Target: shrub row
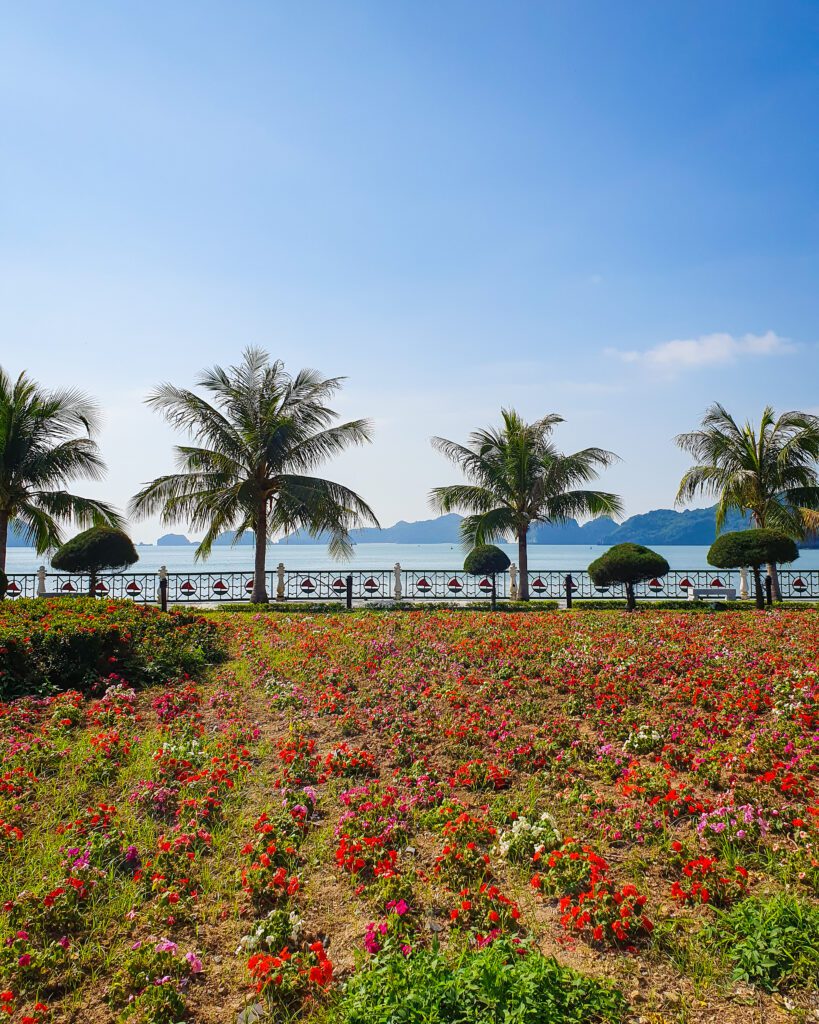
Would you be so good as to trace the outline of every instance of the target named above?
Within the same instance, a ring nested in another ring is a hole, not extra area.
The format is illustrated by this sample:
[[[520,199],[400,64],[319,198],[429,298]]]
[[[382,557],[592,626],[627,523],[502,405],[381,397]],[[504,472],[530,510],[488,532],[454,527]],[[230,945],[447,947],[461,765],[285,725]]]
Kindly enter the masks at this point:
[[[322,614],[388,614],[397,611],[439,613],[443,611],[493,612],[489,600],[474,601],[440,602],[390,602],[376,601],[366,604],[360,604],[348,610],[343,603],[331,602],[292,602],[261,604],[239,603],[226,603],[215,608],[202,609],[203,612],[228,612],[289,615]],[[558,610],[559,602],[550,600],[539,600],[535,602],[498,601],[497,612],[526,612],[533,613]]]
[[[637,610],[681,611],[696,613],[710,613],[724,611],[744,611],[753,612],[757,610],[754,601],[726,601],[721,599],[711,601],[665,600],[652,598],[637,601]],[[626,601],[614,599],[573,599],[573,610],[583,611],[588,610],[598,611],[603,610],[624,610],[627,606]],[[819,610],[819,603],[799,600],[779,602],[773,606],[773,610],[784,609],[791,611]]]
[[[102,601],[90,598],[17,600],[0,604],[0,699],[5,700],[29,694],[41,696],[70,688],[92,693],[111,674],[121,675],[134,687],[198,672],[207,664],[221,660],[227,652],[218,626],[200,614],[178,609],[166,614],[130,601]]]

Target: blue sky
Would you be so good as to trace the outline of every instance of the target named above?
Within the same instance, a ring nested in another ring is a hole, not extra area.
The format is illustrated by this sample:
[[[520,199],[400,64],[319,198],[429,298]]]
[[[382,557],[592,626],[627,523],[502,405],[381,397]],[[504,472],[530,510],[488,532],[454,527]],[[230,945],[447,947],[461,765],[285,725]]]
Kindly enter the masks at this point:
[[[757,416],[766,401],[780,408],[819,408],[819,6],[814,2],[578,2],[94,3],[29,3],[6,7],[0,47],[0,363],[14,374],[24,367],[47,384],[78,384],[99,397],[107,414],[102,443],[111,472],[101,491],[122,505],[141,482],[170,468],[173,436],[140,401],[158,380],[189,384],[203,365],[234,362],[246,344],[259,344],[294,368],[307,364],[350,379],[337,408],[376,419],[376,444],[341,459],[326,472],[361,489],[384,522],[426,516],[428,488],[455,477],[427,443],[431,433],[461,438],[511,404],[530,417],[555,410],[567,418],[557,437],[565,449],[600,443],[625,460],[605,475],[605,485],[623,494],[629,513],[670,505],[686,460],[671,441],[718,398],[739,416]],[[148,523],[135,532],[149,539],[159,531]]]

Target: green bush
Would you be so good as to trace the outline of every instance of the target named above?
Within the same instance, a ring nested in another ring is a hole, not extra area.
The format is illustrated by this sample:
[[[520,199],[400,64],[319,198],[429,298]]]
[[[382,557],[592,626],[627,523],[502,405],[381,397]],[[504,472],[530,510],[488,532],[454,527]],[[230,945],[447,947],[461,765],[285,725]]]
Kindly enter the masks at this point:
[[[121,675],[129,684],[139,686],[176,677],[183,673],[195,675],[208,664],[222,659],[226,651],[218,625],[193,612],[175,610],[167,614],[129,601],[101,601],[90,598],[74,598],[70,601],[59,599],[33,599],[4,602],[0,608],[0,700],[28,694],[43,694],[70,689],[93,693],[110,674]]]
[[[819,907],[788,894],[781,894],[773,897],[754,897],[744,900],[720,916],[713,930],[734,968],[734,977],[755,985],[767,991],[815,983],[819,973]]]
[[[501,939],[486,948],[448,955],[438,948],[416,950],[406,957],[399,951],[377,955],[351,977],[343,997],[329,1017],[340,1024],[391,1024],[424,1020],[425,1024],[484,1024],[497,1021],[512,1024],[587,1024],[623,1021],[626,1004],[621,994],[607,985],[568,968],[534,950],[524,953]]]
[[[792,562],[800,556],[795,540],[785,535],[768,529],[756,528],[743,531],[725,533],[718,537],[711,546],[707,556],[709,563],[718,568],[728,569],[750,566],[754,576],[756,603],[758,609],[764,608],[764,600],[760,570],[760,565],[772,563]]]
[[[52,557],[51,564],[56,569],[73,573],[90,574],[90,593],[93,594],[97,574],[104,570],[121,570],[138,562],[138,555],[131,540],[123,531],[109,527],[95,526],[80,533],[61,546]]]
[[[262,604],[240,603],[226,603],[215,608],[204,608],[198,613],[204,615],[218,614],[222,612],[252,614],[312,615],[317,614],[347,615],[370,614],[390,615],[399,612],[421,612],[434,613],[442,611],[491,611],[491,604],[489,600],[473,601],[443,602],[424,601],[413,602],[407,601],[395,602],[385,607],[377,603],[361,605],[349,610],[340,602],[290,602]],[[516,602],[502,599],[497,606],[497,611],[510,612],[535,613],[559,609],[558,601],[543,600]]]
[[[748,530],[725,533],[719,536],[710,547],[707,558],[710,564],[723,569],[738,568],[745,566],[758,566],[769,563],[789,563],[795,561],[800,555],[795,541],[783,534],[772,530],[757,528]]]
[[[661,555],[642,545],[631,543],[621,543],[612,547],[589,565],[588,572],[595,586],[602,587],[617,584],[625,585],[627,598],[626,603],[630,611],[635,608],[634,583],[661,577],[669,572],[668,562]]]
[[[752,602],[727,601],[720,599],[716,599],[712,602],[693,602],[686,600],[664,599],[650,599],[641,604],[641,612],[650,611],[673,611],[697,614],[710,613],[722,611],[735,611],[752,610],[754,606]],[[581,611],[596,611],[627,610],[627,601],[616,599],[574,599],[572,610]]]
[[[464,571],[471,575],[493,575],[504,572],[510,567],[510,559],[503,550],[494,545],[478,545],[468,553],[464,562]]]

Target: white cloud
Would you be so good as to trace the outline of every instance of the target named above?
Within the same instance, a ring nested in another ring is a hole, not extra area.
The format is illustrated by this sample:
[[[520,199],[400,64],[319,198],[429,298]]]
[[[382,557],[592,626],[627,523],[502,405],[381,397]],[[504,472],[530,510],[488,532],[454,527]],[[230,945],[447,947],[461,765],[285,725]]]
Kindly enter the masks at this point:
[[[726,333],[714,333],[691,339],[676,339],[660,343],[646,350],[630,350],[606,349],[607,354],[612,355],[627,363],[639,364],[670,374],[701,367],[733,364],[742,359],[776,356],[792,352],[796,347],[788,340],[771,331],[760,335],[749,334],[739,337]]]

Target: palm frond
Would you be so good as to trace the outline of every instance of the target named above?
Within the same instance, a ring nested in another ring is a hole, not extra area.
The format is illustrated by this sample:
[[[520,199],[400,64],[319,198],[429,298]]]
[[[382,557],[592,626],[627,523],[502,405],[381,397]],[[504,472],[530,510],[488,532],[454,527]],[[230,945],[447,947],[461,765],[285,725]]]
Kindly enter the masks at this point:
[[[513,510],[502,507],[488,509],[484,512],[465,516],[460,527],[461,536],[465,545],[470,548],[479,545],[491,543],[496,541],[514,539],[517,531],[517,524]]]
[[[65,486],[77,478],[100,479],[105,467],[94,439],[99,427],[99,411],[95,402],[78,389],[63,388],[47,391],[23,373],[13,381],[5,371],[0,370],[0,519],[19,523],[40,551],[60,541],[59,523],[74,520],[81,526],[95,522],[122,523],[121,517],[108,505],[69,493]]]
[[[498,499],[494,493],[487,488],[466,484],[460,485],[456,484],[437,487],[430,492],[429,500],[432,508],[442,514],[446,514],[458,510],[481,513],[487,512],[498,504]]]
[[[106,526],[121,529],[126,525],[123,517],[113,506],[98,500],[72,494],[63,490],[51,491],[38,491],[30,492],[28,504],[33,507],[39,507],[48,515],[64,522],[75,521],[82,529],[94,526]]]

